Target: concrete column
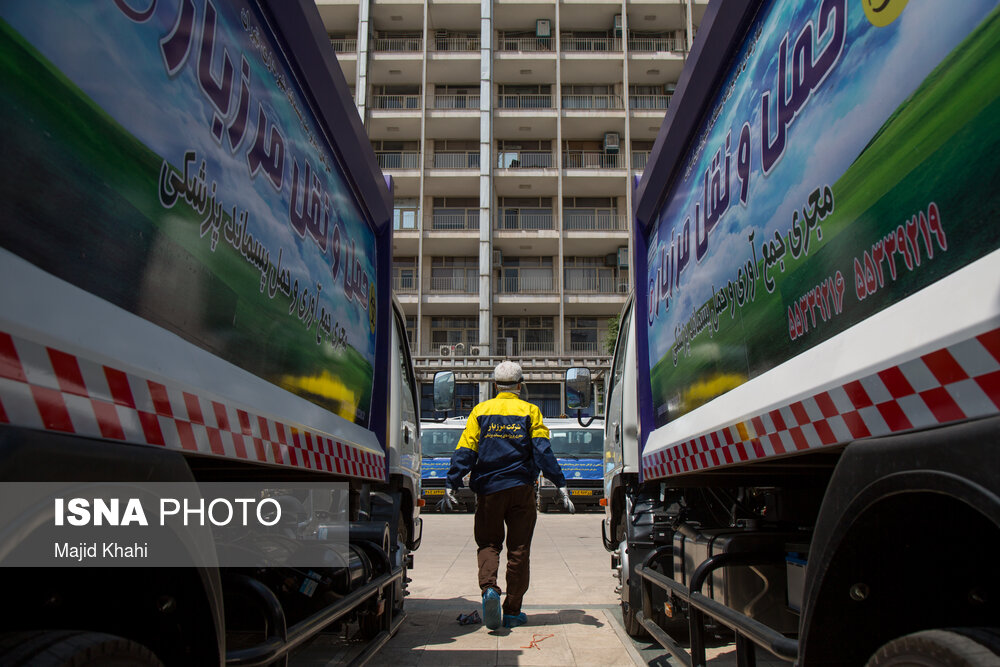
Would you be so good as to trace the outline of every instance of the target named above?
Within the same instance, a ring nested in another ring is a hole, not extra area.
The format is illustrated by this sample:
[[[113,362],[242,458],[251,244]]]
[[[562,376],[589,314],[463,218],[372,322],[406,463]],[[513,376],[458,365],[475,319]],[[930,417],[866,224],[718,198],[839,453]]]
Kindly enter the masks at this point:
[[[373,0],[359,0],[359,19],[357,40],[358,44],[357,65],[356,103],[362,120],[366,127],[368,119],[367,111],[368,85],[368,68],[371,50],[371,4]]]
[[[481,0],[480,126],[479,225],[479,284],[479,341],[481,350],[488,350],[493,353],[491,342],[492,322],[492,214],[493,201],[492,174],[493,165],[492,154],[492,72],[493,6],[492,0]],[[480,382],[479,387],[479,397],[481,401],[490,397],[490,382]]]

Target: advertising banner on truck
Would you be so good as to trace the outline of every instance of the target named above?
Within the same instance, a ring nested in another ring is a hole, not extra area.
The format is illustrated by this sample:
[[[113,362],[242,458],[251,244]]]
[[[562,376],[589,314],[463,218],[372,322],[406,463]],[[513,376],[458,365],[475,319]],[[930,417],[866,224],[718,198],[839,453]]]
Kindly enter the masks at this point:
[[[911,295],[1000,246],[998,178],[1000,174],[1000,72],[993,54],[1000,46],[1000,11],[993,0],[944,3],[933,0],[889,0],[880,4],[850,0],[775,0],[764,3],[734,55],[649,235],[646,282],[650,377],[657,428]]]
[[[345,170],[314,114],[267,16],[253,0],[117,0],[95,3],[66,0],[41,0],[29,3],[6,3],[0,15],[0,74],[4,81],[0,109],[4,130],[4,165],[0,170],[2,218],[26,223],[0,225],[0,245],[48,272],[160,326],[247,371],[361,426],[369,426],[376,347],[376,308],[376,247],[373,221],[366,220]]]

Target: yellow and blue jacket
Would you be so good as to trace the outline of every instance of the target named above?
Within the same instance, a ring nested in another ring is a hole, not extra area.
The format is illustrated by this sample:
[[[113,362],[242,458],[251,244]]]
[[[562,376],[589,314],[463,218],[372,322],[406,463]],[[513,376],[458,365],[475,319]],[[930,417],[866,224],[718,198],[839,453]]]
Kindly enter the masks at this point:
[[[540,471],[558,488],[567,485],[558,463],[550,448],[549,430],[544,424],[539,408],[510,392],[501,392],[494,398],[476,405],[471,412],[464,430],[452,458],[447,478],[448,486],[453,489],[462,488],[462,478],[471,470],[469,487],[478,494],[490,494],[511,487],[534,484]]]

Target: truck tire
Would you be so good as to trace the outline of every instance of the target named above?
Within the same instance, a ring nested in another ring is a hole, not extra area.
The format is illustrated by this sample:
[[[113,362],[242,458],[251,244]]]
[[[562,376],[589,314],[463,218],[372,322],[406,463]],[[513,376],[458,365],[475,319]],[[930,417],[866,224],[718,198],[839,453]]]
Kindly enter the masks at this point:
[[[382,631],[389,628],[393,619],[402,612],[406,594],[405,590],[408,576],[407,559],[409,551],[405,545],[407,540],[407,525],[401,514],[398,518],[396,551],[398,562],[393,565],[394,569],[398,565],[402,567],[402,578],[386,590],[383,612],[377,615],[365,613],[358,617],[359,631],[361,638],[368,640],[372,639]]]
[[[932,667],[1000,667],[1000,655],[996,652],[1000,645],[1000,637],[995,630],[971,628],[967,629],[926,630],[897,638],[883,645],[868,661],[867,667],[903,667],[907,666]]]
[[[162,667],[162,662],[145,646],[125,638],[103,633],[76,631],[36,631],[32,632],[13,633],[0,636],[0,664],[13,667],[22,665],[36,667]]]
[[[627,549],[627,540],[622,540],[619,545],[619,561],[621,565],[619,572],[619,584],[621,592],[621,599],[620,603],[624,629],[629,636],[639,640],[648,637],[649,633],[636,618],[638,607],[637,601],[630,596],[630,602],[625,602],[624,595],[629,582],[628,569],[630,565]]]

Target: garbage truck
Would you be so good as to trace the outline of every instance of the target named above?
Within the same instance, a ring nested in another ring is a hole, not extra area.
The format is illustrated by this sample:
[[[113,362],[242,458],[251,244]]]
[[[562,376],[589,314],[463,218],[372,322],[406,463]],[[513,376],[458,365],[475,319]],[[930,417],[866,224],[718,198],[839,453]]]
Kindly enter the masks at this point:
[[[5,163],[0,168],[0,551],[0,581],[7,610],[0,633],[0,664],[15,664],[150,664],[285,664],[288,655],[322,630],[340,627],[365,636],[368,657],[403,623],[408,568],[421,541],[418,395],[400,309],[391,292],[392,182],[380,172],[313,0],[116,0],[98,3],[45,0],[0,6],[0,99]],[[99,543],[85,530],[129,531],[180,515],[180,497],[159,496],[159,506],[147,504],[154,486],[196,486],[202,505],[186,505],[173,538],[151,533],[148,541]],[[232,504],[221,494],[206,507],[210,485],[262,486],[240,501],[254,524],[232,533]],[[50,528],[71,531],[40,552],[30,552],[33,536]],[[207,545],[182,532],[191,520],[213,530]],[[39,505],[21,501],[47,484],[61,489]],[[95,484],[134,491],[129,497],[88,495]]]
[[[801,665],[996,664],[1000,643],[1000,576],[995,549],[1000,542],[1000,135],[1000,10],[994,0],[942,3],[929,0],[858,2],[847,0],[724,1],[710,3],[642,177],[634,185],[631,256],[636,288],[625,308],[606,388],[604,544],[617,571],[624,625],[632,636],[652,636],[682,664],[705,665],[707,643],[735,641],[738,664],[752,664],[759,652]],[[586,403],[585,369],[572,369],[576,403]]]

